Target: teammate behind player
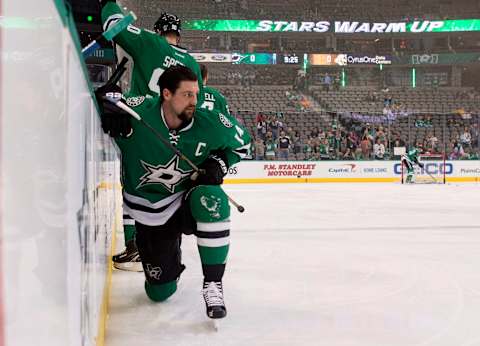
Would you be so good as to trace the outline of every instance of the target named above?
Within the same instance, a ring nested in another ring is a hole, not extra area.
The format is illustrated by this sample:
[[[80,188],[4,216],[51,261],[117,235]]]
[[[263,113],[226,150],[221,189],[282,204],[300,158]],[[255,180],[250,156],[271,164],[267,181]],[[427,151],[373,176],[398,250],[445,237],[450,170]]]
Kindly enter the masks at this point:
[[[414,165],[418,165],[421,169],[425,166],[420,162],[418,157],[419,155],[419,150],[413,146],[406,154],[402,155],[401,160],[402,167],[405,167],[407,170],[407,177],[405,182],[408,183],[413,183],[415,180],[415,172]]]
[[[200,64],[200,66],[204,87],[204,101],[200,108],[211,110],[215,110],[225,115],[230,116],[230,112],[226,98],[216,89],[212,87],[207,86],[208,80],[208,67],[204,64]]]
[[[178,46],[181,32],[181,20],[174,14],[162,13],[154,26],[154,32],[138,28],[131,25],[115,37],[114,41],[133,59],[133,69],[130,84],[129,96],[138,96],[138,98],[130,100],[142,100],[143,96],[151,97],[159,95],[158,79],[169,66],[182,65],[187,66],[197,75],[199,91],[199,104],[203,103],[203,86],[199,64],[188,54],[186,50]],[[141,271],[142,267],[135,242],[135,231],[134,220],[124,211],[123,215],[125,249],[111,258],[116,269],[135,271]],[[122,10],[113,0],[101,0],[102,8],[102,20],[105,31],[113,25],[124,17]]]
[[[198,64],[192,56],[188,54],[187,50],[179,46],[181,30],[181,21],[177,16],[167,13],[162,13],[154,26],[154,32],[149,30],[141,29],[131,25],[129,26],[115,37],[114,41],[132,57],[134,64],[132,75],[131,86],[129,93],[131,95],[142,95],[159,96],[158,80],[162,73],[170,66],[181,65],[189,67],[197,76],[200,91],[202,91],[203,86],[200,69]],[[103,29],[106,31],[124,17],[123,12],[119,5],[115,3],[115,0],[101,0],[102,5],[102,17]],[[203,99],[203,91],[199,96],[199,101]]]
[[[124,207],[135,221],[137,236],[136,242],[139,250],[146,279],[145,292],[152,301],[164,301],[176,292],[178,279],[185,268],[181,261],[181,234],[196,234],[204,278],[203,293],[209,318],[223,318],[226,314],[222,282],[229,248],[230,210],[228,198],[220,186],[230,166],[236,163],[250,152],[250,136],[234,119],[229,119],[220,113],[196,108],[198,88],[196,75],[189,69],[182,66],[175,66],[166,70],[159,80],[161,96],[136,102],[132,108],[148,123],[161,133],[196,165],[205,171],[195,181],[191,180],[193,169],[170,149],[162,144],[153,132],[138,121],[124,122],[131,117],[119,108],[107,102],[102,95],[98,95],[99,102],[103,105],[102,123],[106,132],[112,134],[112,129],[106,128],[111,122],[106,119],[114,119],[115,134],[124,135],[116,137],[116,142],[121,151]]]

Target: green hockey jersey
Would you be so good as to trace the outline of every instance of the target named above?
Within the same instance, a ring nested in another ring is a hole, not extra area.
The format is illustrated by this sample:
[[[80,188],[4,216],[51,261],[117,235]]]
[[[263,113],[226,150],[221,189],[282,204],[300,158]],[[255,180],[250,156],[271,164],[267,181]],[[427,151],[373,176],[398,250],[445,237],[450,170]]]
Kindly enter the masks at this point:
[[[158,96],[160,92],[158,84],[159,78],[164,71],[171,66],[179,65],[183,65],[189,68],[197,75],[200,92],[198,96],[198,104],[203,105],[203,83],[200,68],[198,64],[192,56],[188,54],[186,50],[177,46],[169,44],[165,38],[151,31],[138,28],[130,24],[126,29],[119,33],[114,39],[115,43],[121,46],[132,58],[134,63],[130,85],[129,95],[145,95]],[[102,8],[102,17],[103,29],[106,31],[124,17],[124,15],[120,7],[114,2],[109,2]]]
[[[404,156],[403,154],[403,158],[407,160],[408,162],[413,163],[419,164],[419,155],[420,153],[418,149],[416,148],[412,148],[412,149],[408,151]]]
[[[230,115],[230,110],[226,99],[217,89],[208,86],[204,86],[204,101],[200,108],[206,109],[211,111],[214,110],[224,114]]]
[[[117,138],[116,142],[121,152],[122,166],[122,179],[124,191],[124,209],[138,222],[148,225],[160,225],[165,223],[180,206],[183,194],[191,185],[190,176],[194,171],[185,161],[181,159],[168,147],[164,145],[152,131],[138,121],[132,120],[133,134],[128,138]],[[126,103],[134,110],[149,124],[168,140],[198,167],[209,155],[216,151],[221,151],[226,154],[229,166],[250,155],[250,137],[247,131],[233,119],[219,112],[197,109],[191,122],[186,126],[178,130],[169,130],[160,106],[159,97],[147,98],[143,97],[127,98]]]

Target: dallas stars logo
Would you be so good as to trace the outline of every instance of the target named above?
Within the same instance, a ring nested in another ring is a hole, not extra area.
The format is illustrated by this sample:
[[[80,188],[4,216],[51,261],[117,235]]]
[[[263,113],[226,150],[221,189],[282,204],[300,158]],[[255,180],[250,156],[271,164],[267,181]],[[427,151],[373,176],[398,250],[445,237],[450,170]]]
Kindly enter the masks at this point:
[[[137,189],[148,184],[159,184],[163,185],[166,189],[172,193],[174,192],[175,188],[184,178],[189,176],[191,171],[185,171],[179,168],[179,160],[180,160],[178,156],[174,156],[166,165],[159,165],[155,166],[143,161],[140,161],[146,172],[140,179],[140,183],[138,184]]]

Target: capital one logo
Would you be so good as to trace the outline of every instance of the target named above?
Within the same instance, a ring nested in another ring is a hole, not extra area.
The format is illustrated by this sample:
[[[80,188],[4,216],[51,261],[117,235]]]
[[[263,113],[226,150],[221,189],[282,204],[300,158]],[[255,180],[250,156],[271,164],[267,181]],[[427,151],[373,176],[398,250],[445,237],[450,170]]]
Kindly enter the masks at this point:
[[[342,164],[341,166],[346,168],[329,168],[329,172],[332,173],[352,173],[356,172],[357,165],[355,164]]]
[[[425,168],[421,169],[420,168],[421,174],[441,174],[445,173],[447,175],[451,175],[453,172],[453,164],[449,163],[436,163],[431,162],[433,163],[423,163]],[[402,173],[402,167],[401,163],[396,163],[394,166],[394,174],[398,174],[398,175]]]

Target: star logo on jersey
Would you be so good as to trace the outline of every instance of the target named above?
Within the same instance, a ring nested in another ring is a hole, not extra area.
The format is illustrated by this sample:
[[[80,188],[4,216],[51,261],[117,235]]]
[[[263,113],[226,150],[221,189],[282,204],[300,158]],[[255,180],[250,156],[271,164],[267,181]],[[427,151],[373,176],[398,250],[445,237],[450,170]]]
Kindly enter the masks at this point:
[[[143,161],[141,163],[146,172],[140,179],[140,183],[138,184],[137,188],[150,184],[160,184],[164,186],[169,192],[173,193],[177,185],[187,177],[190,175],[191,170],[185,171],[179,168],[179,162],[180,158],[178,156],[174,156],[167,164],[163,165],[159,165],[155,166]]]

